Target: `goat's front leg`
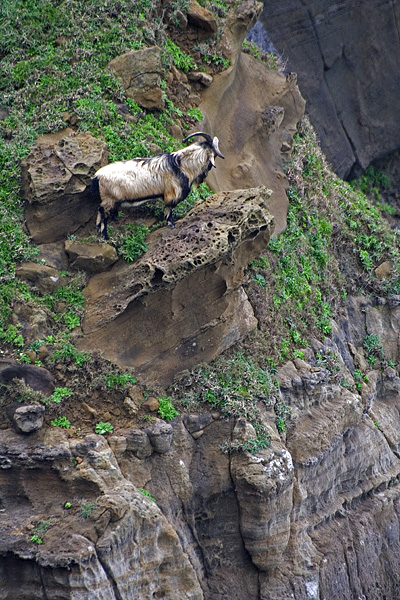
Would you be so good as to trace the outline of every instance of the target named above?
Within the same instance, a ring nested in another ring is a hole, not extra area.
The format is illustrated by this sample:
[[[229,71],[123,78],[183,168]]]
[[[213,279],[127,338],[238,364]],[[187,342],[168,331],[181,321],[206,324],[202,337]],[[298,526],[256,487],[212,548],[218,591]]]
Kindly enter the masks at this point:
[[[173,217],[173,207],[171,206],[167,206],[165,209],[164,213],[165,219],[169,227],[173,229],[174,227],[175,229],[175,223]]]

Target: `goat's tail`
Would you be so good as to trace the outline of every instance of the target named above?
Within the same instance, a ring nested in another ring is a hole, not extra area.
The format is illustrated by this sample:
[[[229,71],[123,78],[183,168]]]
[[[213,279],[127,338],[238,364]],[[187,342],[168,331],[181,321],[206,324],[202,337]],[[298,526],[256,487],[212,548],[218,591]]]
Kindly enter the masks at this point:
[[[99,182],[98,176],[97,178],[95,175],[95,177],[91,179],[91,194],[95,197],[100,201]]]

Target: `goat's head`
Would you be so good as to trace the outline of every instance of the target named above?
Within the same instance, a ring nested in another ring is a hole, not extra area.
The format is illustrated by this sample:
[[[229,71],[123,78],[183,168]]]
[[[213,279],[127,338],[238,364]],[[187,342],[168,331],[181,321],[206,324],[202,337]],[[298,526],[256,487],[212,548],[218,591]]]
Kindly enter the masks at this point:
[[[211,166],[216,167],[215,162],[215,158],[218,156],[224,159],[225,158],[222,154],[219,149],[219,141],[217,137],[212,138],[208,133],[200,132],[196,132],[186,137],[183,141],[184,143],[190,139],[196,136],[201,136],[205,138],[207,144],[212,151],[210,157]]]

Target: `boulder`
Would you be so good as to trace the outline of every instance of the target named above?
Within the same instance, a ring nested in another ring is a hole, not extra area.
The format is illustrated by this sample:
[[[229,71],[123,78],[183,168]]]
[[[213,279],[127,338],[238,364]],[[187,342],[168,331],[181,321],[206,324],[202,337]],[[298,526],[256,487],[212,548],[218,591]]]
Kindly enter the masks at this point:
[[[16,276],[25,281],[27,281],[38,289],[41,293],[46,294],[53,292],[66,283],[65,277],[62,277],[58,271],[52,267],[40,264],[41,263],[25,262],[17,266],[16,271]]]
[[[27,364],[13,364],[5,363],[4,369],[0,367],[0,384],[8,385],[15,379],[23,380],[25,384],[32,388],[33,390],[41,392],[46,395],[51,395],[54,391],[54,379],[50,372],[45,368]]]
[[[16,428],[20,433],[25,433],[27,434],[37,432],[43,425],[45,407],[40,405],[27,405],[25,406],[21,406],[15,410],[13,417],[13,421]]]
[[[213,14],[207,9],[203,7],[195,0],[190,0],[188,9],[187,14],[187,18],[189,23],[196,27],[204,30],[211,33],[216,33],[218,30],[218,25],[216,20]]]
[[[56,142],[38,143],[33,147],[30,153],[21,163],[22,195],[26,202],[26,222],[31,236],[36,243],[41,244],[53,243],[65,238],[92,219],[96,212],[98,201],[90,192],[90,181],[95,172],[109,161],[105,142],[97,139],[87,132],[77,134],[69,134]]]
[[[79,349],[96,349],[123,368],[134,368],[143,382],[157,380],[163,384],[170,382],[174,374],[201,362],[211,360],[256,327],[257,321],[243,288],[244,268],[267,246],[272,229],[272,218],[269,212],[270,191],[264,188],[218,193],[197,204],[186,217],[178,221],[175,229],[164,228],[156,230],[146,239],[150,250],[131,265],[120,261],[108,271],[93,276],[84,292],[86,299],[83,326],[84,336],[78,341]]]
[[[118,256],[114,247],[109,244],[103,243],[94,243],[66,240],[65,245],[65,249],[70,261],[71,267],[75,269],[81,269],[91,273],[98,273],[106,270],[118,260]]]
[[[158,419],[152,423],[151,426],[146,429],[146,432],[150,440],[152,446],[155,451],[159,454],[164,454],[170,450],[172,442],[173,430],[172,425],[161,420]]]
[[[132,98],[141,106],[148,109],[159,109],[163,108],[162,91],[160,85],[164,71],[161,62],[161,51],[159,47],[153,45],[153,47],[136,50],[132,50],[112,60],[108,65],[109,70],[120,79],[128,97]]]
[[[134,428],[130,428],[125,434],[126,440],[127,442],[126,449],[134,454],[137,458],[142,459],[149,457],[153,453],[153,449],[146,431],[140,429]]]

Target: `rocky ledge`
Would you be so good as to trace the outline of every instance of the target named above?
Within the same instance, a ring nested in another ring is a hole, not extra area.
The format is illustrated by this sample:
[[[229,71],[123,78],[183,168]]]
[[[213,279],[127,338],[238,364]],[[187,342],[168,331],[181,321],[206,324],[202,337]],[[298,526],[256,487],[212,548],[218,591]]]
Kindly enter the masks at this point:
[[[170,382],[174,374],[202,361],[209,361],[257,326],[257,321],[242,286],[245,266],[266,248],[272,231],[273,219],[268,209],[271,191],[261,188],[218,193],[199,203],[173,230],[162,228],[152,233],[148,240],[149,248],[145,255],[131,265],[120,261],[110,270],[92,277],[86,289],[85,315],[80,350],[100,350],[105,357],[124,367],[134,368],[143,381],[159,381],[163,386]]]

